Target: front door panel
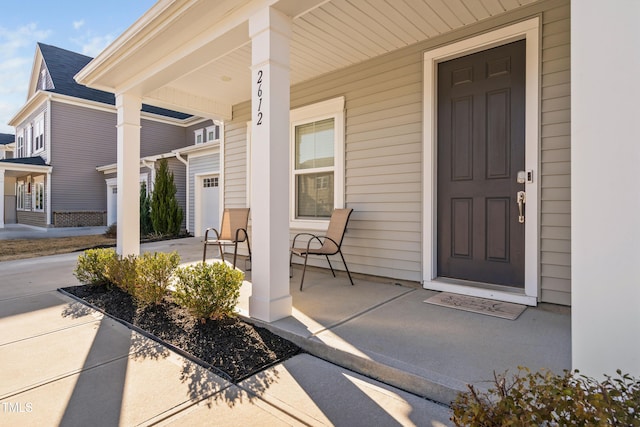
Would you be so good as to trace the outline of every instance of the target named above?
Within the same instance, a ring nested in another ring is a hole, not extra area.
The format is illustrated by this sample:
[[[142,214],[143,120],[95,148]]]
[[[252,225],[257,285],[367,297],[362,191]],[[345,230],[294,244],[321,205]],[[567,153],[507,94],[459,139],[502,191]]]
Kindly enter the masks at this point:
[[[524,224],[519,221],[517,193],[525,188],[517,182],[517,172],[524,169],[525,41],[520,41],[438,64],[438,276],[507,286],[524,287]]]

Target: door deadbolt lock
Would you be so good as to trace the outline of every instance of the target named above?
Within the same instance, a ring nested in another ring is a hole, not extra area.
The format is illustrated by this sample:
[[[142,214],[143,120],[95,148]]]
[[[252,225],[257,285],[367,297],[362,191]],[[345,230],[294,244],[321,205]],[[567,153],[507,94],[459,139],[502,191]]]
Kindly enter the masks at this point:
[[[533,183],[533,170],[521,170],[523,171],[518,171],[517,176],[517,183],[522,184],[529,184]]]

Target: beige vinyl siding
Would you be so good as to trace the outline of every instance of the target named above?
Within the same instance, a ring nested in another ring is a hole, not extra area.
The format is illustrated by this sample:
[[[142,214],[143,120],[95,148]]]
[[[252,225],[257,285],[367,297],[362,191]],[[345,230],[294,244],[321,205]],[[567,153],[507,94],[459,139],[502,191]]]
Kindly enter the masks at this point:
[[[571,145],[570,124],[570,96],[571,92],[570,71],[570,6],[568,0],[546,10],[542,15],[541,112],[541,195],[540,228],[541,236],[540,263],[541,301],[570,305],[571,301],[571,219],[570,202],[571,198],[570,179],[570,149]]]
[[[542,16],[542,41],[540,157],[541,220],[540,255],[540,276],[543,301],[570,304],[570,159],[569,0],[551,0],[530,5],[509,13],[382,56],[295,86],[291,89],[291,109],[340,96],[345,96],[345,205],[354,209],[342,249],[352,271],[403,280],[422,281],[422,199],[423,53],[427,50],[499,27],[536,16]],[[234,107],[233,120],[226,124],[225,169],[225,202],[243,207],[246,197],[246,121],[250,120],[250,101]],[[326,266],[326,261],[319,260],[316,265]]]
[[[250,102],[246,102],[233,107],[233,120],[225,124],[224,163],[224,207],[244,207],[248,206],[246,189],[248,172],[247,169],[247,122],[251,119],[250,115],[251,111]]]

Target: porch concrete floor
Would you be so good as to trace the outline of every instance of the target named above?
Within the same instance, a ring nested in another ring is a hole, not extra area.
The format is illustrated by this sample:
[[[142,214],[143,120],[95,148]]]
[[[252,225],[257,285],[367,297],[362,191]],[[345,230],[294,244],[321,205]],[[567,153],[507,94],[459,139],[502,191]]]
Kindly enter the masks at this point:
[[[534,371],[544,368],[558,373],[571,368],[571,347],[570,308],[548,304],[528,308],[514,321],[423,303],[436,292],[381,281],[354,274],[354,286],[350,286],[347,274],[339,271],[334,279],[329,270],[307,269],[303,292],[299,291],[300,269],[294,267],[290,287],[293,303],[293,315],[265,326],[296,343],[314,355],[383,382],[442,403],[448,403],[469,383],[488,389],[494,373],[517,373],[519,365]],[[247,309],[250,292],[250,272],[247,272],[247,281],[241,297],[241,308]]]

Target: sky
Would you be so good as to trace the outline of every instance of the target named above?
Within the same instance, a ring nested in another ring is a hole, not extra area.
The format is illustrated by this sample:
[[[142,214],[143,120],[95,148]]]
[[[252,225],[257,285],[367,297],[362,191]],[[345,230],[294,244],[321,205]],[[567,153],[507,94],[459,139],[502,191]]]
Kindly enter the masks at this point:
[[[106,1],[86,0],[3,0],[0,12],[0,133],[14,133],[15,129],[6,124],[27,101],[27,90],[37,41],[94,57],[99,53],[130,26],[154,4],[156,0],[110,0]]]

